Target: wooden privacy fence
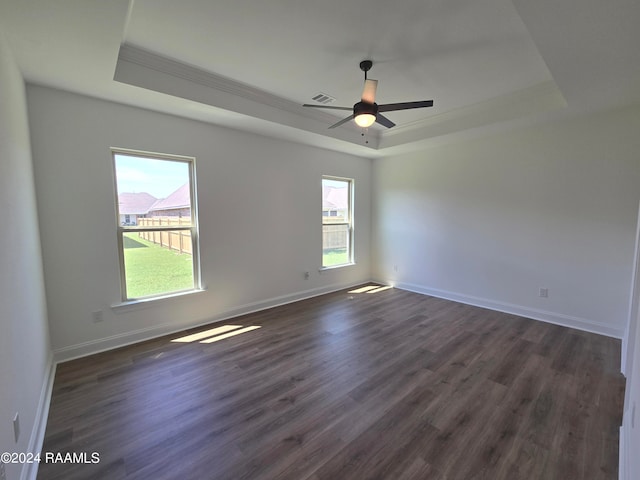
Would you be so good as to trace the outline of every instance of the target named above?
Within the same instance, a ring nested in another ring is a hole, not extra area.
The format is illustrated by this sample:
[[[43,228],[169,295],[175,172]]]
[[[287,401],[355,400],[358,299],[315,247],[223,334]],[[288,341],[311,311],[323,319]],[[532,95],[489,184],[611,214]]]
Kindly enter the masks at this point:
[[[140,237],[148,241],[181,253],[192,254],[192,248],[191,233],[189,229],[186,230],[166,231],[161,231],[139,232]],[[163,217],[139,218],[137,222],[139,226],[172,226],[185,225],[190,226],[191,223],[190,218],[172,217],[167,216]]]
[[[139,237],[155,244],[165,247],[180,253],[192,254],[192,246],[190,230],[139,232]],[[344,225],[337,225],[325,224],[323,227],[323,247],[325,250],[346,249],[348,244],[348,228]],[[190,218],[185,218],[164,216],[162,217],[138,218],[138,226],[150,227],[161,226],[169,226],[190,225]]]
[[[323,249],[327,250],[340,249],[346,249],[348,241],[348,229],[343,225],[329,225],[325,224],[323,227]]]

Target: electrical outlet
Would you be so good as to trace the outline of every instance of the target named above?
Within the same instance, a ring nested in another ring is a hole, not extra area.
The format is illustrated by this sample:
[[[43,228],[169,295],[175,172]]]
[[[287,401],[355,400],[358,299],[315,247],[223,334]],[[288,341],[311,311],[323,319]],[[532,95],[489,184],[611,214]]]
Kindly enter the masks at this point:
[[[91,315],[93,323],[98,323],[103,321],[103,313],[100,309],[99,311],[93,311]]]
[[[18,443],[19,438],[20,434],[20,428],[19,413],[17,412],[14,417],[13,420],[14,437],[15,443]]]
[[[539,291],[539,297],[542,298],[548,298],[548,288],[540,288]]]

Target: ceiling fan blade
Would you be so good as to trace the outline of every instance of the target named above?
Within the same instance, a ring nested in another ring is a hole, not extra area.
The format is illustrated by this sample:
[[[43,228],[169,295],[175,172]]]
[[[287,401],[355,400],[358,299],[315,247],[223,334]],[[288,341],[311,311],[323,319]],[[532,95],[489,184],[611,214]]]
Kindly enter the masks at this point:
[[[354,117],[353,113],[352,115],[349,116],[332,125],[329,127],[327,128],[331,129],[335,128],[353,119]]]
[[[391,128],[397,124],[394,123],[386,117],[378,113],[376,116],[376,122],[388,128]]]
[[[301,105],[304,107],[319,108],[332,109],[339,110],[352,111],[354,107],[342,107],[336,106],[320,105],[305,104]]]
[[[372,104],[375,103],[375,97],[377,86],[378,80],[368,79],[365,82],[363,91],[361,99],[364,102]]]
[[[418,108],[431,107],[433,106],[433,100],[428,100],[424,101],[419,101],[398,103],[379,105],[377,110],[380,112],[384,112],[402,110]]]

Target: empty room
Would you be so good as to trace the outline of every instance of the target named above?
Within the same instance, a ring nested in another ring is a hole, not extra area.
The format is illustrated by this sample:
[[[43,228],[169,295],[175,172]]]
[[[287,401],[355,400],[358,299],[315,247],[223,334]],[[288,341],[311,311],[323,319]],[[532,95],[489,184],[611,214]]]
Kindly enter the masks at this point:
[[[0,480],[183,480],[542,479],[634,480],[640,477],[640,233],[640,3],[628,1],[421,0],[384,1],[115,0],[0,0],[0,316]]]

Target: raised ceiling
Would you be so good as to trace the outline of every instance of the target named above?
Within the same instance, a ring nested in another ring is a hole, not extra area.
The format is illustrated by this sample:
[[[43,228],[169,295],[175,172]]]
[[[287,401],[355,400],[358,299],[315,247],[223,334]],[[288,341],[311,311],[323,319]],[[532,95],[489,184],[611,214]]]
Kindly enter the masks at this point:
[[[263,134],[366,156],[374,156],[448,138],[571,113],[638,102],[640,98],[640,36],[635,28],[640,16],[639,1],[566,0],[562,2],[547,0],[406,0],[395,2],[376,0],[273,0],[269,1],[241,0],[109,0],[0,0],[0,30],[8,40],[27,81]],[[320,91],[335,98],[333,105],[350,106],[360,98],[363,76],[357,65],[365,58],[375,63],[368,77],[378,79],[378,103],[434,99],[434,108],[388,113],[397,126],[391,129],[375,126],[364,132],[351,123],[333,130],[326,128],[344,113],[300,107]]]

